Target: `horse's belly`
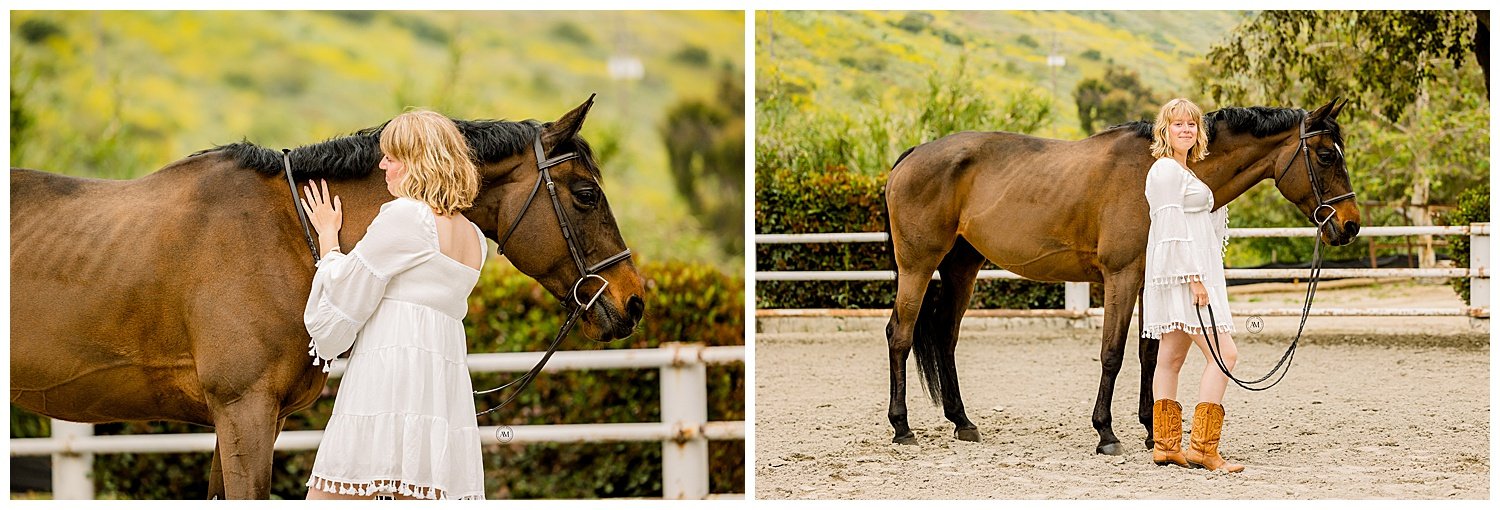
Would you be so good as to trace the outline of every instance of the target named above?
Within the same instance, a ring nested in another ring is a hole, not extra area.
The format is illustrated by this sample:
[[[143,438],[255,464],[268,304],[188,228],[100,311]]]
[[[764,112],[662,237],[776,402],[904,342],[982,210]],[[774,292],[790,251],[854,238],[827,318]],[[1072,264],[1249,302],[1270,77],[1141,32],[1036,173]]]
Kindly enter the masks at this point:
[[[1088,263],[1088,253],[1080,252],[1060,246],[1047,247],[1025,246],[1014,246],[1003,243],[988,243],[982,246],[975,243],[976,248],[989,260],[999,267],[1031,280],[1055,282],[1079,282],[1102,281],[1102,276],[1094,266]]]
[[[165,420],[182,421],[207,425],[211,423],[207,407],[183,390],[181,381],[192,376],[192,367],[170,362],[160,363],[153,366],[140,366],[125,362],[107,363],[71,358],[40,359],[34,356],[18,355],[13,351],[11,363],[11,397],[12,403],[32,412],[67,421],[94,423],[137,420]]]
[[[202,423],[207,415],[193,361],[181,339],[180,321],[166,320],[160,310],[148,303],[119,303],[118,294],[77,289],[20,277],[12,282],[11,367],[11,401],[23,408],[58,419],[85,422],[164,419]]]

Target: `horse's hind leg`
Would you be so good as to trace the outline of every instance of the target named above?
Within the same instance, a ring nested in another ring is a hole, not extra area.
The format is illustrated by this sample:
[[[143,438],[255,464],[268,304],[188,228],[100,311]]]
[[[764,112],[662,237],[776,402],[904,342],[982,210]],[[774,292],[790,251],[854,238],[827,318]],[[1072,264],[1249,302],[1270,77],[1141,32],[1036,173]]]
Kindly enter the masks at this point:
[[[916,444],[916,438],[908,426],[906,400],[906,373],[907,361],[913,345],[916,326],[927,288],[939,257],[934,255],[929,258],[915,260],[910,264],[902,265],[898,256],[898,271],[896,299],[886,331],[888,341],[890,378],[890,398],[888,410],[888,418],[894,430],[893,442],[900,444]]]
[[[939,266],[941,277],[940,291],[933,309],[935,314],[930,323],[933,335],[929,340],[934,341],[940,350],[937,357],[941,399],[946,417],[955,425],[955,437],[960,440],[977,442],[980,438],[977,428],[967,417],[960,393],[955,354],[961,322],[973,292],[977,274],[986,259],[961,237]]]
[[[1106,275],[1104,301],[1105,315],[1100,359],[1102,367],[1100,384],[1092,419],[1093,425],[1100,437],[1095,453],[1121,456],[1124,452],[1112,429],[1111,405],[1116,379],[1123,364],[1124,351],[1133,307],[1142,282],[1143,270],[1133,265],[1129,268]]]

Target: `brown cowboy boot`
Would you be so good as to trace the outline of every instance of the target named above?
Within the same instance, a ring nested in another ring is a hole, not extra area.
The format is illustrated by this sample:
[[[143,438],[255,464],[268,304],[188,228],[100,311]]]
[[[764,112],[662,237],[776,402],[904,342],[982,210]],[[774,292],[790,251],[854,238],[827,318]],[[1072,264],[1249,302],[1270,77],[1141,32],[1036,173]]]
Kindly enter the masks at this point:
[[[1219,404],[1207,402],[1198,403],[1195,410],[1188,449],[1184,455],[1190,465],[1216,471],[1240,472],[1244,469],[1243,465],[1227,463],[1217,452],[1224,418],[1224,408]]]
[[[1153,408],[1153,436],[1154,446],[1152,454],[1153,460],[1157,465],[1175,464],[1179,466],[1187,467],[1187,463],[1182,450],[1182,417],[1180,404],[1174,400],[1166,399],[1160,399],[1155,401]]]

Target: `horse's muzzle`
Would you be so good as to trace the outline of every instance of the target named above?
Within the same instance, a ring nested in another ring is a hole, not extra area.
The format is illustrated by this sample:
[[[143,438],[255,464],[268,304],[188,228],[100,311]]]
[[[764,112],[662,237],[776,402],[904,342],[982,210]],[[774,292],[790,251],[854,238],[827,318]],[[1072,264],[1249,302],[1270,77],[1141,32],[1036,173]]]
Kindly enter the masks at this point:
[[[1352,243],[1359,231],[1360,227],[1359,223],[1352,221],[1345,221],[1341,227],[1336,226],[1337,221],[1330,221],[1324,225],[1322,234],[1324,239],[1332,246],[1344,246]]]
[[[635,332],[637,326],[644,315],[645,305],[644,301],[639,295],[631,295],[626,301],[623,312],[618,308],[614,301],[601,299],[589,313],[589,326],[597,330],[597,335],[588,335],[600,342],[608,342],[629,337]]]

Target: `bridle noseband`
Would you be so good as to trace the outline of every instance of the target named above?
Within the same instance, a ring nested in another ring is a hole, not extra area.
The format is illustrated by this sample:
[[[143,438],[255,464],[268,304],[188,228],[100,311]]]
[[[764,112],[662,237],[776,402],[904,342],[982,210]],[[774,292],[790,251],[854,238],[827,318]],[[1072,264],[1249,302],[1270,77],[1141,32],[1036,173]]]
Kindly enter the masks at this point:
[[[1321,228],[1328,221],[1337,213],[1331,205],[1344,200],[1354,199],[1356,195],[1353,191],[1324,200],[1321,191],[1321,181],[1311,165],[1310,151],[1305,141],[1311,137],[1330,133],[1332,129],[1326,129],[1310,132],[1306,131],[1306,115],[1298,124],[1299,130],[1299,147],[1282,171],[1275,176],[1274,183],[1279,187],[1280,180],[1287,174],[1299,155],[1301,155],[1308,173],[1310,187],[1318,204],[1312,214],[1312,221]],[[1330,211],[1328,215],[1320,219],[1318,214],[1325,208]],[[1335,143],[1335,148],[1339,153],[1341,162],[1343,159],[1342,150]]]
[[[577,245],[573,230],[557,194],[556,186],[548,169],[581,156],[578,152],[570,152],[549,158],[545,157],[539,132],[533,143],[533,149],[538,168],[539,176],[520,212],[499,240],[499,254],[504,255],[506,245],[529,210],[541,187],[545,184],[570,256],[580,275],[572,286],[570,295],[577,305],[572,310],[541,360],[526,374],[510,382],[492,389],[473,392],[477,395],[495,392],[517,384],[517,388],[504,402],[476,415],[483,415],[506,406],[516,398],[544,367],[580,316],[592,307],[611,282],[597,273],[631,257],[632,252],[629,248],[589,266],[584,263],[583,252]],[[588,279],[598,279],[603,285],[585,302],[579,298],[578,292],[582,284]]]

